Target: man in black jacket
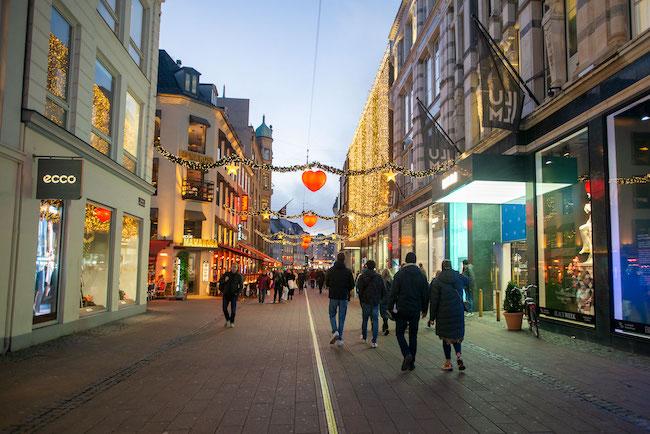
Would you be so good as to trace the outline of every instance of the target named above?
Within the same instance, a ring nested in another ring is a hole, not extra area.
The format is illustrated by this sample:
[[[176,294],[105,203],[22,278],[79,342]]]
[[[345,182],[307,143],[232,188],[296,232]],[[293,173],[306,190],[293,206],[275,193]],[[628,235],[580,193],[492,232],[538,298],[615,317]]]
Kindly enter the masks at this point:
[[[343,346],[343,332],[348,302],[350,298],[350,293],[354,288],[355,285],[352,273],[345,265],[345,254],[340,251],[334,264],[328,271],[326,275],[325,282],[329,289],[329,315],[332,332],[332,337],[330,344],[337,344],[337,346]],[[336,320],[337,310],[338,312],[338,326]]]
[[[238,297],[243,288],[243,277],[238,271],[238,266],[233,264],[230,271],[224,273],[220,280],[220,286],[223,297],[222,306],[224,315],[226,320],[225,327],[233,328],[234,324]],[[231,312],[228,311],[228,305],[230,305]]]
[[[406,263],[394,276],[389,307],[393,313],[396,320],[396,336],[404,359],[401,367],[402,371],[415,369],[415,359],[417,348],[417,336],[420,317],[425,318],[429,305],[429,291],[426,279],[416,264],[416,256],[414,252],[409,252],[406,256]],[[408,326],[409,333],[409,342],[407,343],[404,335]]]
[[[367,342],[367,327],[368,319],[371,318],[372,330],[372,335],[371,348],[377,348],[378,326],[378,321],[380,304],[385,292],[385,287],[383,279],[375,270],[376,265],[373,260],[368,260],[365,265],[365,269],[356,282],[362,309],[362,333],[361,338],[363,342]]]

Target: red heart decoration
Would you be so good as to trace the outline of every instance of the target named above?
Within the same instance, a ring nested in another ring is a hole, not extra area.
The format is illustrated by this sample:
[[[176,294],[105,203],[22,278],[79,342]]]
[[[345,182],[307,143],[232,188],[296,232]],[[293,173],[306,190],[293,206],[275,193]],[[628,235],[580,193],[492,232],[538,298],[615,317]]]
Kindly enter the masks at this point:
[[[304,250],[307,250],[309,248],[309,244],[308,243],[304,243],[301,245]]]
[[[302,180],[304,184],[307,188],[313,192],[318,191],[326,182],[327,177],[325,173],[321,170],[315,171],[310,170],[306,170],[302,175]]]
[[[109,221],[111,217],[111,211],[107,209],[99,207],[95,207],[94,212],[96,217],[101,223],[105,223]]]
[[[309,227],[313,227],[316,223],[318,219],[318,217],[312,214],[307,214],[303,216],[303,222]]]
[[[302,243],[304,244],[308,244],[312,241],[312,237],[310,235],[306,235],[302,237]]]

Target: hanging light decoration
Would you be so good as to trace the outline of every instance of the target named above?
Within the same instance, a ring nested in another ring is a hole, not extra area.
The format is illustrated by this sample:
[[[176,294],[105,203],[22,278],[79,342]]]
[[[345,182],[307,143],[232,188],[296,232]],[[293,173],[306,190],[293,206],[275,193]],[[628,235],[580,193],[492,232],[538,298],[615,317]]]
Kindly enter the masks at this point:
[[[313,227],[316,223],[318,219],[319,218],[315,215],[310,213],[309,214],[305,214],[303,217],[303,221],[307,227]]]
[[[312,170],[305,170],[302,175],[302,180],[304,184],[310,191],[315,192],[322,188],[326,181],[327,177],[325,173],[321,170],[314,171]]]

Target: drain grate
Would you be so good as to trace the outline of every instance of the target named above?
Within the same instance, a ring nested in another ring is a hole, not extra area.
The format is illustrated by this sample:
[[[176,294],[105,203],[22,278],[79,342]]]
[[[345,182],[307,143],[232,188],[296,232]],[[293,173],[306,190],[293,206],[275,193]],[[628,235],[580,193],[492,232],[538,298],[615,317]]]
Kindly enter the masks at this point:
[[[45,427],[70,412],[78,408],[95,397],[130,377],[139,370],[149,364],[164,353],[183,344],[190,339],[198,335],[206,329],[213,321],[209,322],[187,334],[170,340],[161,345],[158,349],[129,365],[114,372],[110,375],[91,384],[81,391],[69,397],[54,403],[52,406],[43,409],[26,418],[21,424],[10,426],[6,431],[10,433],[18,433],[35,432]]]
[[[607,400],[595,396],[565,382],[545,373],[525,366],[520,363],[476,345],[468,342],[464,342],[463,346],[470,348],[475,352],[485,357],[495,360],[501,364],[535,379],[544,384],[562,392],[572,397],[591,404],[598,408],[611,414],[647,431],[650,431],[650,420]]]

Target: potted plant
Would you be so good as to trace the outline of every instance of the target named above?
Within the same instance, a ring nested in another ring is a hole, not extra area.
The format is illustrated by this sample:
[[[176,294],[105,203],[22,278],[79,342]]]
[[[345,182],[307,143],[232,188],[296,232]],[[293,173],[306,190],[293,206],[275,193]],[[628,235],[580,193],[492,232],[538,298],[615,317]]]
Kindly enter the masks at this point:
[[[521,330],[523,315],[523,305],[521,292],[519,288],[517,288],[513,282],[509,282],[505,290],[504,301],[504,316],[506,320],[507,329],[516,331]]]

